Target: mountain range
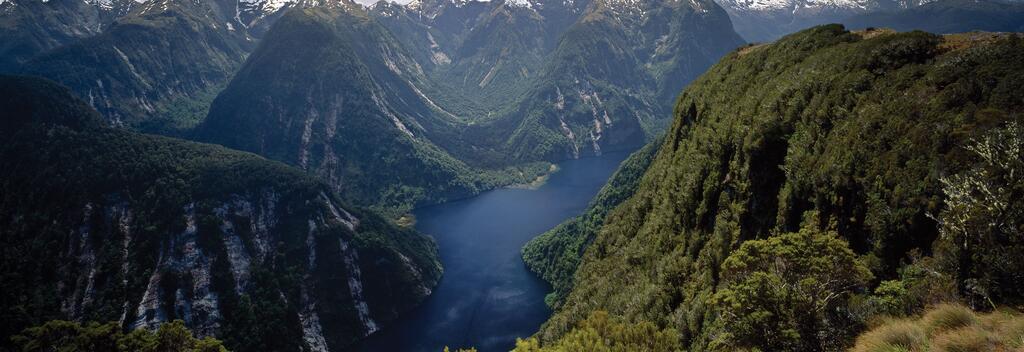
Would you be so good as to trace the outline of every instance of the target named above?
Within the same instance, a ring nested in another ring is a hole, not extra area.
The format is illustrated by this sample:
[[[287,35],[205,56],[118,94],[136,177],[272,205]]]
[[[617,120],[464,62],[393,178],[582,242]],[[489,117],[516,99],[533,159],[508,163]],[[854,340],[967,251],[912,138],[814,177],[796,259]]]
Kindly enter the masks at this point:
[[[787,34],[817,25],[832,23],[841,23],[853,28],[880,27],[901,30],[923,30],[935,33],[957,33],[973,31],[1018,31],[1024,21],[1021,11],[1024,5],[1018,0],[825,0],[717,0],[719,4],[728,12],[737,32],[747,40],[753,42],[766,42],[775,40]]]
[[[118,321],[123,328],[151,327],[179,318],[200,336],[216,335],[234,350],[338,350],[379,329],[426,297],[441,274],[433,243],[427,237],[392,224],[393,219],[418,206],[471,196],[489,188],[532,181],[551,170],[550,162],[638,147],[665,127],[669,106],[664,100],[742,41],[732,30],[727,15],[712,2],[626,2],[602,0],[558,3],[440,2],[366,7],[347,1],[48,1],[8,0],[0,3],[3,72],[45,77],[67,88],[30,78],[3,77],[6,143],[0,161],[10,166],[0,179],[5,195],[0,213],[5,222],[3,267],[5,335],[51,319]]]
[[[39,79],[4,76],[0,78],[0,107],[5,113],[0,126],[0,163],[5,171],[0,173],[2,238],[3,333],[8,336],[49,319],[118,321],[127,329],[151,327],[179,318],[202,336],[216,335],[236,350],[338,350],[375,331],[428,296],[442,274],[432,239],[396,226],[372,212],[348,205],[326,184],[298,170],[260,157],[215,146],[132,132],[108,126],[97,112],[57,84]]]
[[[581,324],[599,324],[602,316],[664,333],[692,349],[831,350],[845,348],[882,308],[877,291],[899,283],[907,310],[935,302],[937,292],[975,302],[1015,303],[1023,294],[1012,287],[1018,262],[984,242],[980,254],[1005,261],[1007,270],[963,263],[954,270],[947,263],[963,257],[943,235],[951,175],[984,176],[970,143],[1011,126],[1021,113],[1021,43],[1015,35],[980,33],[943,35],[887,30],[1022,31],[1020,3],[990,1],[804,0],[422,0],[366,6],[347,0],[0,0],[0,74],[0,130],[0,278],[4,337],[49,320],[116,321],[124,329],[151,327],[179,318],[199,336],[217,336],[234,350],[342,350],[399,318],[429,295],[442,274],[432,239],[395,223],[415,208],[472,196],[486,190],[541,179],[560,161],[642,148],[626,161],[583,215],[538,237],[522,250],[527,266],[554,286],[547,301],[556,311],[532,342],[540,345],[561,344]],[[814,289],[827,300],[770,290],[803,276],[836,273],[845,286]],[[786,272],[789,259],[800,268],[806,256],[829,270]],[[801,255],[767,258],[761,248],[784,251],[794,246]],[[788,34],[823,22],[845,22],[857,32],[832,24]],[[923,280],[921,272],[940,272],[949,280]],[[749,292],[772,292],[770,307]],[[757,326],[780,337],[757,340]]]

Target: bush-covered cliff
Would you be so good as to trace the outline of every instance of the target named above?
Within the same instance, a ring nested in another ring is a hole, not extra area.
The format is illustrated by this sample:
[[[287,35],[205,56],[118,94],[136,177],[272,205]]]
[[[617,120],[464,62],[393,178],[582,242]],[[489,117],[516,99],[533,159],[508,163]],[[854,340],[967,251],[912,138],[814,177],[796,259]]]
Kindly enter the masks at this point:
[[[1023,249],[1024,213],[1018,200],[1023,193],[1020,119],[1024,108],[1024,43],[1018,35],[972,34],[940,36],[920,32],[898,33],[887,31],[849,32],[835,24],[792,34],[773,44],[746,47],[730,54],[684,91],[677,104],[674,123],[633,196],[611,211],[581,259],[570,294],[538,335],[542,342],[554,343],[593,311],[601,309],[626,320],[675,329],[683,346],[691,350],[838,350],[850,346],[869,318],[884,314],[907,314],[931,303],[959,299],[980,310],[996,305],[1019,305],[1024,294],[1019,284],[1024,267],[1014,254]]]
[[[441,276],[435,245],[428,237],[395,226],[370,212],[349,206],[325,184],[296,169],[252,155],[215,146],[129,132],[104,126],[102,117],[66,89],[40,79],[3,76],[0,80],[0,196],[0,312],[3,337],[48,320],[116,321],[125,328],[153,327],[179,318],[200,335],[220,337],[230,349],[242,351],[339,349],[378,329],[425,298]]]

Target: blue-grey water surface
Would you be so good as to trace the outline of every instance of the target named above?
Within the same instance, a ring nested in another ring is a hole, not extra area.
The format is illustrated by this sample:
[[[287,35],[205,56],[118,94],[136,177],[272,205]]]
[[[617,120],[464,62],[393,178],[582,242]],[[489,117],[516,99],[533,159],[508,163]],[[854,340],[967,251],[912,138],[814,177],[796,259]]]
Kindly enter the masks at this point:
[[[558,172],[552,175],[544,185],[535,190],[517,189],[501,189],[487,192],[473,198],[420,209],[414,212],[417,219],[416,228],[436,239],[445,273],[432,295],[421,306],[367,339],[360,347],[361,351],[414,352],[425,351],[440,352],[444,346],[459,347],[473,346],[482,352],[507,351],[513,347],[516,337],[526,337],[534,334],[551,313],[543,298],[551,288],[527,269],[520,256],[520,250],[526,242],[569,218],[580,214],[625,157],[626,153],[614,153],[598,157],[562,162]]]

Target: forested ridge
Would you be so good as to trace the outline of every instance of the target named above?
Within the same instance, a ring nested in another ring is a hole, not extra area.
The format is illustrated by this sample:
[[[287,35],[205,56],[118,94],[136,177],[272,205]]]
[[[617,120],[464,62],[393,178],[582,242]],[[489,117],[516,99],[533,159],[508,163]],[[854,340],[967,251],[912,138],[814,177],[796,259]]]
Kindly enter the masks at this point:
[[[977,33],[941,36],[920,32],[897,33],[883,30],[849,32],[839,25],[827,25],[792,34],[772,44],[748,46],[731,53],[683,92],[676,106],[675,121],[633,195],[610,212],[582,256],[569,294],[537,336],[542,346],[560,346],[595,311],[606,311],[615,319],[673,329],[686,350],[841,350],[853,346],[855,336],[880,317],[913,315],[936,303],[957,301],[977,310],[1020,309],[1022,263],[1016,255],[1023,247],[1024,214],[1018,199],[1022,193],[1021,114],[1024,104],[1024,43],[1018,35]],[[570,234],[584,236],[594,230],[584,229]]]
[[[53,318],[115,323],[123,329],[153,328],[179,318],[199,335],[220,337],[228,348],[243,351],[346,347],[412,308],[428,295],[442,274],[433,240],[409,229],[399,228],[370,211],[351,206],[320,180],[286,165],[222,147],[108,128],[98,113],[54,83],[34,78],[0,76],[0,143],[0,224],[0,280],[3,284],[0,329],[6,338]],[[13,342],[4,338],[1,348]]]

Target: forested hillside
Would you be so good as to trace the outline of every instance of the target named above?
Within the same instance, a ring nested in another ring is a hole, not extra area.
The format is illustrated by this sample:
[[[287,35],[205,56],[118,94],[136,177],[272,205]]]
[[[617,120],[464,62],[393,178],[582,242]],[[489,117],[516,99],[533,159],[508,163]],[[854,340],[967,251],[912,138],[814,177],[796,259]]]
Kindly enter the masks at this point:
[[[634,153],[622,163],[598,194],[591,202],[583,214],[564,223],[538,236],[525,245],[522,251],[523,259],[529,268],[551,284],[554,290],[545,300],[548,305],[557,308],[571,289],[574,275],[585,249],[595,238],[609,212],[635,193],[642,175],[646,171],[662,142],[660,138],[653,141],[640,150]]]
[[[593,311],[604,310],[617,319],[674,329],[683,347],[695,351],[748,349],[817,351],[846,349],[875,316],[912,314],[931,304],[953,300],[983,311],[1005,306],[1021,308],[1024,265],[1017,254],[1024,248],[1024,212],[1018,199],[1024,192],[1021,115],[1024,110],[1024,42],[1019,36],[982,33],[940,36],[920,32],[896,33],[889,31],[850,32],[831,24],[790,35],[773,44],[750,46],[731,53],[683,92],[676,105],[675,120],[633,196],[611,211],[582,256],[570,294],[538,335],[542,344],[554,346]]]
[[[432,239],[398,227],[370,212],[347,204],[326,184],[294,168],[250,154],[215,146],[106,128],[102,117],[66,89],[40,79],[2,76],[0,84],[0,188],[0,303],[0,334],[7,337],[51,319],[114,322],[125,329],[152,328],[178,318],[200,335],[221,337],[229,349],[243,351],[338,350],[379,329],[428,296],[442,274]],[[5,339],[2,348],[13,342]]]
[[[115,125],[146,130],[172,132],[191,127],[199,121],[212,98],[241,64],[253,44],[245,32],[226,25],[226,15],[216,11],[216,3],[165,0],[139,4],[131,2],[130,11],[105,26],[94,28],[95,34],[37,54],[10,72],[46,77],[66,85]],[[54,13],[53,9],[39,8],[26,10],[20,2],[14,9],[21,11],[38,11],[39,15]],[[83,24],[66,24],[78,30],[88,27]]]
[[[291,164],[320,177],[338,191],[362,205],[407,211],[414,206],[470,196],[498,185],[531,180],[549,168],[544,164],[527,165],[517,169],[487,171],[472,167],[451,153],[482,163],[496,153],[473,147],[459,132],[462,121],[424,95],[419,87],[429,85],[418,65],[385,29],[356,4],[332,8],[326,7],[291,11],[279,20],[223,93],[216,99],[207,118],[197,132],[198,139],[252,152]]]

